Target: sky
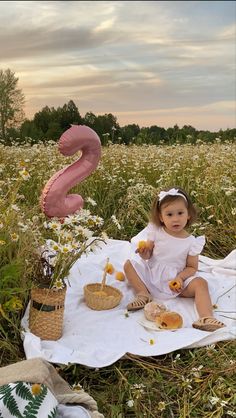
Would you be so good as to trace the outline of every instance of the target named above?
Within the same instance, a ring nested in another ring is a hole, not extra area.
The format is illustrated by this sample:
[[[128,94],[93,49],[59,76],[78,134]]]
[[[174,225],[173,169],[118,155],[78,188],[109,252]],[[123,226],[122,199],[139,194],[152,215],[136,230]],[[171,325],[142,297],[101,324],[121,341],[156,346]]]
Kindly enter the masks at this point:
[[[166,128],[175,126],[191,125],[197,129],[214,131],[236,127],[236,2],[232,1],[0,1],[0,70],[10,68],[19,80],[18,84],[25,96],[25,113],[27,118],[32,119],[35,113],[45,106],[54,107],[62,106],[70,100],[74,101],[82,117],[87,112],[92,112],[96,115],[110,113],[117,117],[117,122],[122,126],[133,122],[141,127],[155,125]]]

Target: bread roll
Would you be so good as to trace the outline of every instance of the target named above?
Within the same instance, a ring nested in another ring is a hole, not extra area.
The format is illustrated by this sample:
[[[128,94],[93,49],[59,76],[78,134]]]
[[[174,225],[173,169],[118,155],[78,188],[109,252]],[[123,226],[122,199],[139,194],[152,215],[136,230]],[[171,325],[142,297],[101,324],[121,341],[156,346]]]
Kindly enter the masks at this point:
[[[144,313],[145,317],[147,320],[155,322],[158,316],[161,316],[159,315],[167,310],[165,306],[154,301],[147,303],[144,308]]]
[[[161,313],[161,315],[157,317],[155,322],[160,329],[166,329],[168,330],[181,328],[183,324],[183,320],[181,316],[181,315],[176,312],[175,312],[169,311],[171,312],[165,312]]]

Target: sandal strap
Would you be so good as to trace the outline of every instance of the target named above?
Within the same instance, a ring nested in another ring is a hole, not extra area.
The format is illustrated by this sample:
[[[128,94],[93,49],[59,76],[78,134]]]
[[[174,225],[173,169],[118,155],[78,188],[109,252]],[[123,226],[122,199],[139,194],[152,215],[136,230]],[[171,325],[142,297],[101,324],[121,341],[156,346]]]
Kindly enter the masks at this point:
[[[215,331],[221,328],[225,327],[225,324],[213,317],[203,317],[193,323],[193,327],[197,329],[206,331],[210,332]]]
[[[142,308],[153,299],[149,296],[144,294],[138,294],[134,300],[132,301],[134,302],[129,303],[127,307],[128,310],[133,310],[131,309],[137,310]]]
[[[225,324],[217,319],[213,317],[202,317],[198,322],[203,324],[207,324],[218,325],[225,326]]]

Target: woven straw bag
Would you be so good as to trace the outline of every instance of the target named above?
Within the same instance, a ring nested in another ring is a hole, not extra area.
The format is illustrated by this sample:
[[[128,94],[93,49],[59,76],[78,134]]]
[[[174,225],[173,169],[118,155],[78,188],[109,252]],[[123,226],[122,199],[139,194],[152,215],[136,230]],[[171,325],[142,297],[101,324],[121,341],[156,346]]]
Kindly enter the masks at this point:
[[[65,297],[66,293],[66,286],[65,288],[57,290],[50,289],[46,288],[35,288],[31,290],[31,297],[29,317],[29,327],[31,332],[43,340],[55,340],[59,339],[62,335],[63,326],[64,306]]]

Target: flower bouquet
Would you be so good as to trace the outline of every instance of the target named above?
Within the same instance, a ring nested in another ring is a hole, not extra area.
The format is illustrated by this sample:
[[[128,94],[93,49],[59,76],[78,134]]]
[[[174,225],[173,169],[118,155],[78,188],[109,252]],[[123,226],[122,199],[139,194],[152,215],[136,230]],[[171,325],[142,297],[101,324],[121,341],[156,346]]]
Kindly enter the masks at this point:
[[[52,340],[56,340],[62,336],[63,323],[64,305],[69,273],[75,262],[82,256],[94,250],[100,240],[104,243],[104,234],[99,230],[103,224],[102,218],[92,215],[89,210],[81,209],[78,213],[68,216],[63,219],[54,219],[44,223],[44,226],[50,238],[45,238],[38,257],[38,265],[35,273],[34,286],[31,290],[31,299],[29,319],[29,327],[31,332],[43,339]]]

